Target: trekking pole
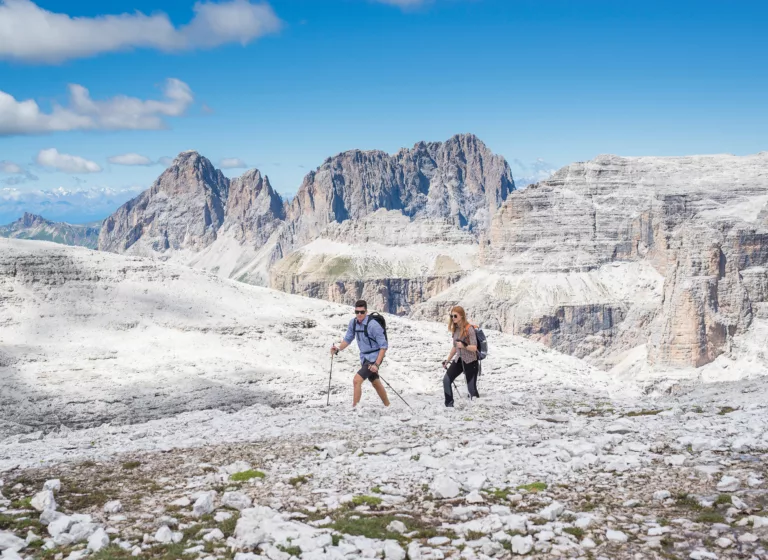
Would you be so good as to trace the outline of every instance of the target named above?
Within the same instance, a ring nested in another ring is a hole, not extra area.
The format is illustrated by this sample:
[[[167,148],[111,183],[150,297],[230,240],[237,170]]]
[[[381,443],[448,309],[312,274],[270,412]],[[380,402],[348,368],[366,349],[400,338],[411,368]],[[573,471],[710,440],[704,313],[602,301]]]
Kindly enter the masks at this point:
[[[331,354],[331,360],[329,377],[329,381],[327,399],[327,406],[331,405],[330,404],[330,399],[331,383],[332,375],[333,361],[335,354]]]
[[[379,372],[379,377],[406,405],[413,411],[412,407],[405,400],[382,376]]]

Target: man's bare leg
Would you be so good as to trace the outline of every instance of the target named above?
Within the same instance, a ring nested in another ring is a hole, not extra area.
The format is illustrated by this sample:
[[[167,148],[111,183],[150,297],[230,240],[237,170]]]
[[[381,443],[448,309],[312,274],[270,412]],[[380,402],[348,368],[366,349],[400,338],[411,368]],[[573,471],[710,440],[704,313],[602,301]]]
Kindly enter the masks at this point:
[[[374,381],[373,380],[372,384],[382,401],[385,406],[390,406],[390,404],[385,388],[382,383],[380,379],[378,379]]]
[[[356,407],[359,402],[360,402],[362,393],[362,386],[364,379],[360,375],[356,374],[353,379],[353,407]]]

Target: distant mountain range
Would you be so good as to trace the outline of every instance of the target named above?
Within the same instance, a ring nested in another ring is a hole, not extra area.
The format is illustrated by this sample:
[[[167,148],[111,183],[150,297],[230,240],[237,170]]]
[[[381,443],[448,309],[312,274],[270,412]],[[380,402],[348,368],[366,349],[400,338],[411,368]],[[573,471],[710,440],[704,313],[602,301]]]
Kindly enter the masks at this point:
[[[473,320],[490,328],[525,336],[619,374],[648,372],[685,367],[727,367],[717,358],[724,354],[749,364],[750,348],[762,347],[768,327],[768,152],[749,156],[625,157],[606,155],[567,166],[551,174],[546,162],[530,172],[540,180],[519,190],[507,162],[471,134],[461,134],[442,142],[421,142],[395,153],[353,150],[330,157],[306,176],[294,199],[285,202],[256,168],[230,180],[197,151],[182,152],[148,190],[126,203],[102,223],[98,243],[100,250],[173,262],[207,270],[222,277],[347,304],[363,297],[376,310],[430,320],[443,320],[453,305],[465,306]],[[77,232],[29,215],[13,225],[17,237],[57,239],[93,246],[94,229]]]
[[[16,221],[4,226],[0,226],[0,237],[48,241],[67,245],[82,246],[93,249],[98,249],[98,240],[101,224],[97,222],[90,224],[79,225],[62,222],[54,222],[46,219],[41,216],[25,212],[22,217]]]

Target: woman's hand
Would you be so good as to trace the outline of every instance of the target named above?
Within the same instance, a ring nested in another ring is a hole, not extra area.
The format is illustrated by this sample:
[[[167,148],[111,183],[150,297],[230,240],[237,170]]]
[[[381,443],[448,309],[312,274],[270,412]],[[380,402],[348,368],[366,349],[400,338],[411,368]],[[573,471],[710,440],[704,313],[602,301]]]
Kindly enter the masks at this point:
[[[455,346],[458,349],[460,349],[464,347],[465,346],[463,342],[461,341],[456,341]]]

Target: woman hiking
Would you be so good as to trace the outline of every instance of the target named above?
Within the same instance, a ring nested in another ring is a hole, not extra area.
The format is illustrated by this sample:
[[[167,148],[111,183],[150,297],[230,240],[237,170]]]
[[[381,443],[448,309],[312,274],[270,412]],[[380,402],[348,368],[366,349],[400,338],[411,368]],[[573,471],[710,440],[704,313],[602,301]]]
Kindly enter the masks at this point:
[[[479,369],[479,363],[477,358],[478,346],[476,331],[474,327],[467,322],[465,310],[461,307],[457,306],[451,309],[449,320],[449,329],[452,333],[453,346],[447,360],[443,362],[443,367],[447,370],[443,379],[446,407],[454,407],[454,400],[452,387],[453,381],[464,372],[470,397],[479,398],[479,394],[476,386]]]

